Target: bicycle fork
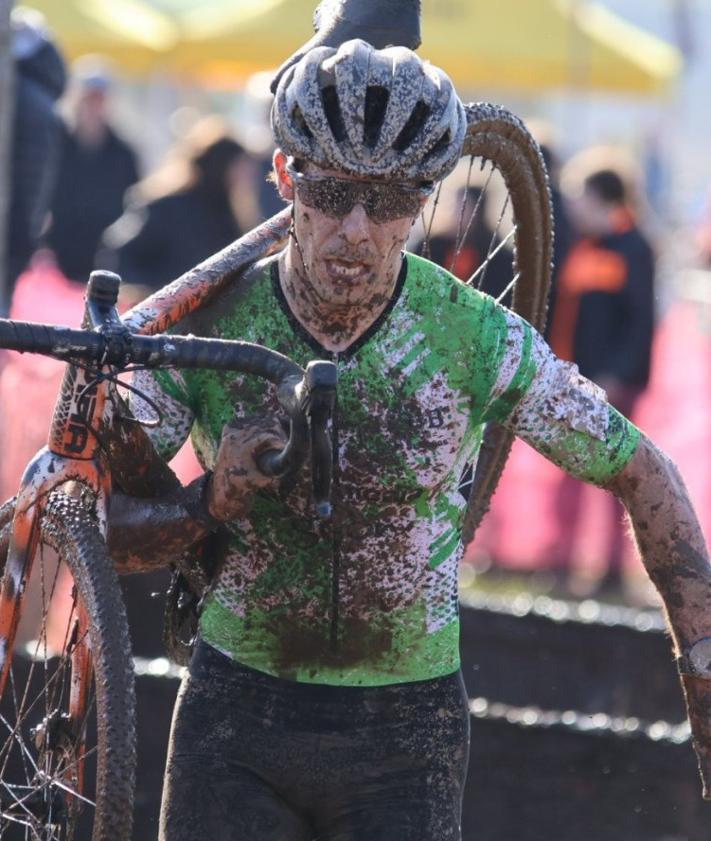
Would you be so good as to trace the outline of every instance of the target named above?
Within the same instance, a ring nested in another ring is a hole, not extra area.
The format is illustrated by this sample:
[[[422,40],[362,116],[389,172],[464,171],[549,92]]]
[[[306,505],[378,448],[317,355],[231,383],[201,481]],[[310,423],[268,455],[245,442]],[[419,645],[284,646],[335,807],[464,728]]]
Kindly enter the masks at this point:
[[[52,419],[47,445],[30,462],[23,475],[18,493],[9,548],[0,590],[0,698],[6,689],[25,588],[30,578],[34,558],[40,543],[40,522],[43,502],[54,489],[73,481],[91,490],[96,500],[96,513],[100,527],[105,534],[107,518],[106,500],[110,491],[110,476],[103,467],[98,434],[110,419],[106,414],[112,409],[100,373],[68,364]],[[119,282],[117,276],[98,272],[93,275],[87,291],[85,320],[96,326],[111,321],[114,314]]]

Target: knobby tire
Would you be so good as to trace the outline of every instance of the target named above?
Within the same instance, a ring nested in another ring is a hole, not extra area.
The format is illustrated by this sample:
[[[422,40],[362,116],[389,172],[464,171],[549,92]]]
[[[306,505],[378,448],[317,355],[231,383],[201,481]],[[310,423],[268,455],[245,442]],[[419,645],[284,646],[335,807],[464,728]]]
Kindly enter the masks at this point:
[[[92,671],[86,693],[95,709],[96,728],[95,741],[95,780],[84,786],[94,797],[92,841],[131,841],[136,758],[135,733],[135,686],[127,618],[117,576],[98,525],[83,501],[60,491],[54,491],[43,506],[40,527],[40,542],[51,547],[71,573],[78,603],[82,605],[88,617],[88,639],[91,652]],[[37,841],[60,839],[66,841],[85,836],[66,830],[60,834],[47,829],[43,834],[25,829],[25,838]],[[81,819],[92,824],[91,807],[83,807],[90,815]],[[60,656],[71,660],[68,645]],[[43,563],[38,556],[34,563]]]
[[[514,242],[514,275],[519,272],[520,276],[513,290],[512,309],[540,331],[545,327],[553,250],[552,207],[547,173],[537,144],[520,119],[503,108],[485,103],[467,105],[468,130],[462,154],[463,158],[473,156],[490,162],[499,170],[508,191],[518,230]],[[489,424],[486,430],[463,523],[462,538],[465,545],[470,542],[483,517],[489,509],[492,497],[504,468],[514,440],[513,432],[497,424]]]

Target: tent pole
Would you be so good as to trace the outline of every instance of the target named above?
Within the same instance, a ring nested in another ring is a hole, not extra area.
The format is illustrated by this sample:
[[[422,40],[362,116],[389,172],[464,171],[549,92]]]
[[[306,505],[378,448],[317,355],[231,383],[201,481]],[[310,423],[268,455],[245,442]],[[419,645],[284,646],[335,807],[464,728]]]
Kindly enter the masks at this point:
[[[7,236],[10,199],[10,154],[14,105],[14,67],[11,54],[10,14],[14,0],[0,0],[0,315],[6,315],[9,308]]]

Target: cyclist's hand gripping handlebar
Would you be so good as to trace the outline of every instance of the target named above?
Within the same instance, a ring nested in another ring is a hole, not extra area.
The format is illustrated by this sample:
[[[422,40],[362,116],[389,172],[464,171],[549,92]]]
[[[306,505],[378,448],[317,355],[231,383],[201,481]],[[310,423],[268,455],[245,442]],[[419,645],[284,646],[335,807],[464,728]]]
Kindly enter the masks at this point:
[[[199,368],[240,372],[260,376],[276,384],[280,401],[291,421],[290,439],[283,450],[263,454],[259,467],[268,475],[287,476],[296,472],[311,451],[315,506],[319,516],[328,516],[331,467],[331,452],[327,429],[335,399],[336,369],[332,362],[311,362],[305,370],[283,355],[264,347],[245,342],[166,335],[149,336],[132,334],[123,326],[115,310],[120,278],[108,272],[93,272],[87,295],[87,313],[94,330],[84,330],[0,319],[0,347],[17,351],[38,353],[69,362],[80,361],[121,369],[133,365],[150,368]]]

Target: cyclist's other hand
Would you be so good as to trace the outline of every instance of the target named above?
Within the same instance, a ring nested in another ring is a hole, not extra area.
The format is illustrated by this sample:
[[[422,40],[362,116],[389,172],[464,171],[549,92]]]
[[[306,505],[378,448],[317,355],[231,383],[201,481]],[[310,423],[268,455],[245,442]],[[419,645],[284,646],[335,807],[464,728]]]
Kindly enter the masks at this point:
[[[225,522],[243,517],[249,512],[255,491],[276,484],[278,480],[262,473],[257,464],[258,457],[269,450],[280,450],[284,448],[287,438],[279,421],[273,417],[253,416],[248,418],[233,420],[223,428],[222,437],[213,472],[207,488],[207,505],[209,513],[216,519]]]

